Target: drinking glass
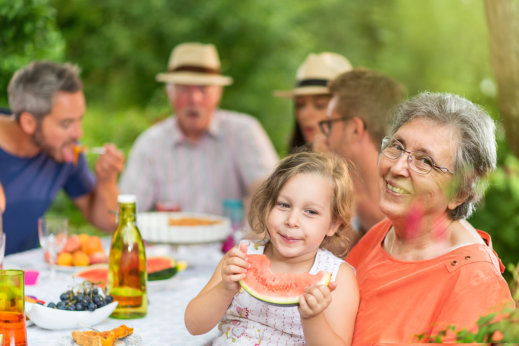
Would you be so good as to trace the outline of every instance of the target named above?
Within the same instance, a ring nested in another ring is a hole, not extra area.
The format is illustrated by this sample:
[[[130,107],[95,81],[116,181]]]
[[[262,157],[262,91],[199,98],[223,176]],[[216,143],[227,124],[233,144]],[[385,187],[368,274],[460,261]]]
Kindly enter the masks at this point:
[[[5,252],[6,240],[6,235],[2,231],[0,226],[0,269],[4,268],[3,267],[3,260]],[[1,219],[0,221],[1,223]]]
[[[3,233],[3,229],[2,212],[0,208],[0,269],[4,268],[3,267],[3,260],[5,252],[6,240],[5,233]]]
[[[0,346],[23,345],[27,345],[24,304],[25,299],[24,292],[24,272],[21,270],[0,270]]]
[[[231,233],[226,240],[222,243],[222,252],[225,253],[232,248],[235,244],[239,244],[239,243],[243,237],[241,230],[243,226],[244,210],[244,206],[242,201],[238,199],[225,199],[223,203],[223,215],[229,219],[231,224]]]
[[[62,250],[65,245],[67,240],[68,224],[68,219],[66,218],[54,216],[47,216],[45,217],[39,218],[38,223],[39,241],[41,246],[48,254],[48,259],[51,267],[50,274],[50,278],[54,280],[55,274],[55,267],[57,254]]]

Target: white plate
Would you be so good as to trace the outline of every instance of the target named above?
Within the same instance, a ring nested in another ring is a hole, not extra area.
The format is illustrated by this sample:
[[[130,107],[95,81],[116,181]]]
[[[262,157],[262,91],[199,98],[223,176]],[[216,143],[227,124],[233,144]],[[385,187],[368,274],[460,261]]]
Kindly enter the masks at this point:
[[[114,302],[92,311],[70,311],[55,309],[38,304],[26,302],[26,313],[32,322],[38,326],[45,329],[67,329],[82,328],[82,325],[86,325],[93,326],[105,320],[115,309],[118,303]]]
[[[61,272],[70,273],[78,272],[89,268],[92,267],[91,265],[87,266],[69,266],[55,265],[56,270]],[[48,264],[48,265],[50,269],[50,264]]]
[[[231,233],[230,220],[227,218],[210,214],[179,212],[148,212],[146,213],[139,213],[137,217],[137,224],[140,230],[142,236],[146,241],[153,242],[179,244],[193,244],[217,242],[224,240]],[[215,220],[220,222],[212,225],[190,226],[169,226],[169,219],[175,219],[186,218],[195,218]]]
[[[133,334],[121,339],[118,339],[114,344],[114,346],[135,346],[142,345],[142,338],[137,335]],[[55,345],[62,346],[76,346],[79,345],[75,343],[72,337],[73,336],[68,335],[62,337],[57,340],[57,344]]]

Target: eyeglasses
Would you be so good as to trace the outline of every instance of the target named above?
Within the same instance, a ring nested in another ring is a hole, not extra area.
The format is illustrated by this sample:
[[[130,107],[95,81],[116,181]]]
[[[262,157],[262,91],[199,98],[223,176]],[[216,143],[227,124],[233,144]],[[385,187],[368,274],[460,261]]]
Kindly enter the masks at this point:
[[[344,121],[350,119],[349,117],[342,117],[338,118],[330,119],[319,121],[318,124],[320,129],[323,134],[327,137],[331,134],[332,126],[333,123],[339,121]]]
[[[446,168],[436,165],[433,159],[428,154],[418,151],[408,151],[401,142],[393,138],[388,137],[384,137],[382,141],[382,151],[383,155],[390,159],[395,160],[401,157],[405,153],[409,154],[407,161],[410,168],[416,172],[423,175],[427,175],[433,168],[438,170],[443,173],[447,173],[454,174],[454,172]]]

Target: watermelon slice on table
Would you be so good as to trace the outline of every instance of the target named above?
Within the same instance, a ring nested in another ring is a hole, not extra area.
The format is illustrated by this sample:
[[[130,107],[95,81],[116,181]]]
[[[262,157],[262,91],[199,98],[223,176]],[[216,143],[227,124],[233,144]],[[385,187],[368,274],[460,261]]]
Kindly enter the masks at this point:
[[[185,262],[177,262],[173,259],[169,257],[161,256],[156,256],[147,258],[147,267],[148,281],[156,281],[168,279],[174,276],[179,271],[185,268]]]
[[[101,288],[105,288],[108,280],[108,265],[105,263],[100,264],[89,266],[87,269],[74,273],[73,276],[82,278],[92,282]]]
[[[178,272],[183,270],[187,267],[185,262],[177,262],[171,258],[163,256],[147,257],[147,272],[149,281],[164,280],[173,277]],[[74,273],[73,275],[95,283],[102,288],[106,286],[108,279],[108,264],[99,264],[97,265],[93,265],[82,271]]]
[[[265,302],[277,305],[285,305],[290,306],[299,304],[299,298],[304,292],[305,288],[314,285],[328,285],[331,279],[331,274],[327,272],[323,271],[316,274],[304,273],[280,273],[276,274],[271,271],[271,265],[269,260],[265,255],[259,254],[247,255],[247,260],[251,266],[247,271],[245,278],[239,281],[240,285],[250,294],[254,297]]]

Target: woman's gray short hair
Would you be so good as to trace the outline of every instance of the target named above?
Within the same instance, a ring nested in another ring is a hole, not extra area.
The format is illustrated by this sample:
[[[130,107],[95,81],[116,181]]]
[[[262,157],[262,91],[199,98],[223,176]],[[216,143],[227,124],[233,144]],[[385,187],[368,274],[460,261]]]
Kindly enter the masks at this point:
[[[453,158],[453,164],[458,183],[453,195],[467,199],[454,210],[449,211],[449,216],[454,220],[466,218],[473,212],[474,204],[479,201],[484,191],[480,180],[496,168],[496,151],[495,124],[489,115],[481,108],[461,96],[445,93],[436,93],[424,92],[404,102],[395,110],[391,132],[391,137],[403,125],[416,118],[424,118],[434,121],[439,124],[452,126],[457,129],[459,138],[458,148]]]
[[[79,68],[75,65],[69,63],[61,64],[48,61],[35,61],[15,73],[9,83],[8,90],[9,103],[16,120],[19,121],[20,116],[23,112],[27,112],[33,115],[37,121],[41,122],[44,116],[50,113],[53,106],[55,93],[59,91],[73,93],[82,90],[83,86],[79,76]]]

